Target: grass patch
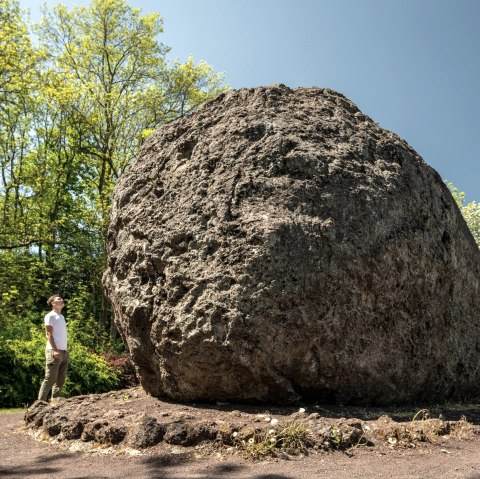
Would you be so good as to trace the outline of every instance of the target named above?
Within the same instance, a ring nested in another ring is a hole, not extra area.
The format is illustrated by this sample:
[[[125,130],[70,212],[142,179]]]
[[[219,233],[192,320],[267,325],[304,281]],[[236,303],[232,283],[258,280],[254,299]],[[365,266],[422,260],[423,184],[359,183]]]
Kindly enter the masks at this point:
[[[9,413],[20,412],[24,412],[25,410],[25,408],[0,408],[0,414],[3,413]]]
[[[245,456],[257,459],[269,456],[275,457],[285,453],[293,455],[308,453],[308,449],[313,443],[310,432],[303,422],[299,421],[292,421],[281,427],[272,428],[267,432],[258,433],[256,432],[250,437],[243,438],[238,441],[237,447],[244,452]]]

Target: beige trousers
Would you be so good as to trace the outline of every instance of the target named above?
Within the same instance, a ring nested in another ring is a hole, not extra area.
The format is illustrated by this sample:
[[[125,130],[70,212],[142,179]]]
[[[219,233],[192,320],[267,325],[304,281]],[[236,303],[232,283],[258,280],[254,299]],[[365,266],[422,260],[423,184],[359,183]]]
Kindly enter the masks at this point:
[[[55,358],[53,354],[53,350],[47,349],[46,352],[46,358],[45,377],[40,389],[38,397],[39,400],[47,401],[51,389],[52,391],[52,398],[60,397],[61,393],[61,389],[66,379],[69,360],[69,355],[68,351],[60,350],[61,356],[60,358]]]

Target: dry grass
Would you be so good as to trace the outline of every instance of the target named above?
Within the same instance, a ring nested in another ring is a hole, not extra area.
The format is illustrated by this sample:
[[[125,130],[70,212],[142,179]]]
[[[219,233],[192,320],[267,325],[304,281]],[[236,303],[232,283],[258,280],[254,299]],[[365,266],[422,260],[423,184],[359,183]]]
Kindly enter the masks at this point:
[[[378,420],[380,427],[376,429],[375,434],[377,437],[386,441],[391,448],[414,448],[420,443],[425,443],[436,444],[446,437],[453,438],[457,440],[467,439],[473,435],[474,431],[474,426],[463,417],[458,421],[446,421],[442,418],[430,418],[429,411],[424,408],[415,414],[411,421],[403,423],[398,423],[393,421],[388,417],[383,417]]]
[[[276,427],[262,432],[256,431],[250,435],[248,434],[240,436],[236,442],[237,448],[243,452],[245,456],[255,459],[260,459],[269,456],[278,456],[282,457],[286,454],[292,455],[307,454],[309,449],[314,443],[310,431],[305,425],[303,421],[294,420],[285,424],[283,427]]]

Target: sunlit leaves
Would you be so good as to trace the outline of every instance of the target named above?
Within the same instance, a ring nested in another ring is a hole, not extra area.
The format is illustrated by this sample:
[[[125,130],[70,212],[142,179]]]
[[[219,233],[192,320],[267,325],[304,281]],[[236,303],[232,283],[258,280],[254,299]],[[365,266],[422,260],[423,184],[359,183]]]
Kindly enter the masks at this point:
[[[85,303],[81,313],[105,332],[111,320],[101,286],[101,277],[105,262],[105,241],[114,184],[135,156],[141,143],[161,124],[174,120],[225,89],[223,78],[204,62],[195,64],[191,57],[184,63],[167,61],[168,47],[158,42],[164,26],[159,14],[144,14],[123,0],[92,0],[90,4],[69,9],[61,4],[44,12],[45,17],[35,30],[37,40],[33,43],[24,17],[16,0],[0,0],[0,273],[4,314],[16,317],[20,307],[29,312],[43,307],[44,296],[56,291],[71,299],[71,309]]]
[[[460,192],[452,183],[448,183],[448,186],[456,202],[459,207],[466,222],[476,242],[480,246],[480,204],[475,202],[466,203],[465,194],[464,192]]]
[[[189,112],[194,108],[212,97],[212,93],[218,94],[224,82],[224,75],[215,73],[210,65],[203,61],[197,64],[195,64],[191,55],[185,63],[175,61],[169,73],[165,95],[165,100],[169,107],[170,111],[177,112],[183,115]]]
[[[0,0],[0,92],[2,103],[9,103],[16,100],[12,94],[20,94],[32,80],[33,72],[36,60],[36,54],[32,48],[30,38],[20,10],[18,2],[14,0]]]

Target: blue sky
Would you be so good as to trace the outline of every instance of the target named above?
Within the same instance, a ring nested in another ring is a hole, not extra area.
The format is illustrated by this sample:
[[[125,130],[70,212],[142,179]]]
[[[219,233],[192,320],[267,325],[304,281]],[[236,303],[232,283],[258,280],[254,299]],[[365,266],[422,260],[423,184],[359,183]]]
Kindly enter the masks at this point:
[[[291,87],[304,86],[328,87],[341,92],[355,102],[360,109],[383,127],[400,135],[446,180],[453,182],[459,189],[466,192],[468,201],[480,201],[480,0],[176,0],[130,0],[129,4],[146,12],[159,12],[164,19],[165,30],[159,41],[172,47],[170,59],[186,60],[191,53],[196,61],[205,60],[217,70],[226,72],[226,81],[234,88],[283,83]],[[22,7],[30,8],[32,19],[40,18],[39,1],[20,0]],[[62,0],[68,6],[89,3],[84,0]],[[59,2],[50,0],[45,3],[50,6]]]

